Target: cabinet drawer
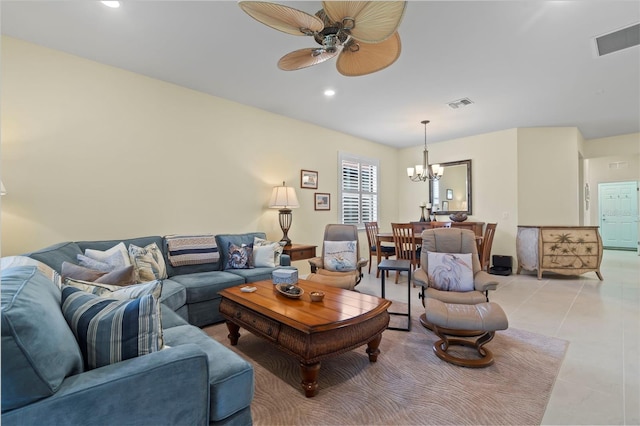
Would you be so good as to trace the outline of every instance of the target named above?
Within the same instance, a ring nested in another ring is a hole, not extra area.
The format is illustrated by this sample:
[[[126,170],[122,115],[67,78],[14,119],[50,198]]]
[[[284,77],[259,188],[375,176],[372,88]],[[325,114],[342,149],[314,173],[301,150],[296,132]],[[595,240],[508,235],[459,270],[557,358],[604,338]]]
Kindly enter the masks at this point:
[[[280,331],[280,323],[265,317],[255,312],[239,306],[235,306],[233,310],[234,311],[232,315],[235,321],[243,327],[255,333],[263,336],[276,342]]]
[[[315,257],[315,252],[316,252],[315,248],[307,248],[303,249],[292,250],[290,256],[292,261],[302,260],[311,258]]]

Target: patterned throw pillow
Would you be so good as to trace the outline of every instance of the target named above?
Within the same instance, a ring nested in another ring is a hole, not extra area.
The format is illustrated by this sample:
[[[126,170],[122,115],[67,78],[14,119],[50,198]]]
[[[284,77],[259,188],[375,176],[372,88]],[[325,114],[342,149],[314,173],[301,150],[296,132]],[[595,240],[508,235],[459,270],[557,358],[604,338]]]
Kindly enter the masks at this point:
[[[237,246],[229,241],[228,246],[229,258],[228,260],[227,269],[249,269],[253,268],[253,245],[248,245],[244,244],[241,246]]]
[[[163,255],[156,243],[152,243],[143,248],[130,243],[129,248],[129,254],[131,262],[136,270],[138,282],[144,282],[167,278],[167,273],[166,266]]]
[[[338,271],[340,272],[356,270],[357,262],[357,241],[324,241],[324,268],[331,271]]]
[[[460,254],[458,253],[449,253],[427,252],[428,269],[427,273],[429,286],[438,290],[449,291],[465,292],[474,290],[472,255],[471,253]]]
[[[160,321],[158,305],[159,301],[151,294],[136,299],[124,300],[102,298],[70,286],[64,286],[62,292],[62,308],[63,314],[79,345],[84,359],[86,369],[92,369],[155,352],[160,349],[160,337],[158,333]]]
[[[112,263],[117,267],[128,266],[132,264],[129,257],[129,254],[125,245],[123,241],[113,247],[105,251],[102,251],[94,249],[85,249],[84,255],[93,259],[107,263]]]
[[[73,287],[100,297],[122,300],[136,299],[148,295],[152,295],[155,299],[160,300],[162,289],[162,281],[158,280],[145,283],[137,284],[124,287],[120,286],[72,279],[66,279],[65,285]],[[161,320],[161,306],[159,302],[157,305],[158,325],[159,346],[162,348],[164,344],[163,337],[163,332]]]
[[[280,256],[282,255],[285,242],[272,242],[258,237],[254,237],[253,250],[253,262],[255,267],[275,267],[280,265]]]

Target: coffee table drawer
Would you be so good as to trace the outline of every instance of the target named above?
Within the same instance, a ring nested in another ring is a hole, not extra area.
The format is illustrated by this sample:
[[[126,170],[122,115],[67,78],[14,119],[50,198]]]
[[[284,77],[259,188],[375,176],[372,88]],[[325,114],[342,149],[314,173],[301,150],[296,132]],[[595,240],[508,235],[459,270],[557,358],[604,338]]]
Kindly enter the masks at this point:
[[[281,324],[275,321],[255,312],[237,305],[233,307],[233,311],[231,314],[235,321],[248,330],[259,334],[274,341],[277,341]]]

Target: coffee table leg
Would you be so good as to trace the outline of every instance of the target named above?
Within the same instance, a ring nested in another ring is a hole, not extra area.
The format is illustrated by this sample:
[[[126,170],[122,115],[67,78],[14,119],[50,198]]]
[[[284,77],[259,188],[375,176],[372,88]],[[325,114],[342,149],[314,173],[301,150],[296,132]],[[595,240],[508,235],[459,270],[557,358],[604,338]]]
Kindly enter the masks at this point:
[[[229,333],[228,337],[232,346],[233,346],[237,345],[240,335],[239,331],[240,327],[236,324],[230,321],[227,321],[226,324],[229,331]]]
[[[376,362],[377,360],[378,355],[380,354],[380,350],[378,348],[381,341],[382,335],[381,333],[380,333],[367,343],[367,347],[366,351],[369,356],[370,363],[371,362]]]
[[[319,373],[321,363],[320,362],[309,364],[300,363],[301,369],[302,380],[301,384],[304,391],[306,397],[313,397],[316,393],[318,385],[317,380]]]

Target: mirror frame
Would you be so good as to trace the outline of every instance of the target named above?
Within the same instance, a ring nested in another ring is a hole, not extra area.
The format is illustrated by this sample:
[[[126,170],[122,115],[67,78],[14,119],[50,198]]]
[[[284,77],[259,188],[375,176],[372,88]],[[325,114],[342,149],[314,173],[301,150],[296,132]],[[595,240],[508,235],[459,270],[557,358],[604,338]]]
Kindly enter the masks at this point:
[[[452,166],[462,165],[466,165],[467,196],[467,210],[440,210],[434,214],[441,215],[449,215],[454,213],[463,212],[469,215],[473,214],[472,213],[472,182],[471,178],[472,174],[471,167],[471,159],[467,160],[464,160],[444,163],[440,163],[440,167],[444,167],[444,172],[443,176],[446,176],[446,168]],[[429,181],[429,201],[433,206],[433,181]]]

